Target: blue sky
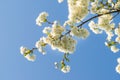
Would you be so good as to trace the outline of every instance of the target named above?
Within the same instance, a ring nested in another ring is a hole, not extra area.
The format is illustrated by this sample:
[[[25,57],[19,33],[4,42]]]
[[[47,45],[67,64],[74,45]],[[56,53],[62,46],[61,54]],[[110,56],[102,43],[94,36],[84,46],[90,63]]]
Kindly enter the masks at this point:
[[[120,57],[120,53],[112,53],[104,44],[106,36],[105,34],[100,35],[96,35],[91,32],[90,36],[85,40],[77,40],[80,42],[78,42],[76,50],[74,54],[70,56],[70,60],[71,60],[69,64],[71,67],[71,72],[67,74],[65,74],[55,69],[53,63],[56,61],[60,61],[62,58],[62,53],[60,53],[56,51],[52,51],[50,47],[46,48],[48,54],[44,56],[40,54],[40,53],[36,51],[35,53],[37,56],[37,58],[35,62],[30,62],[28,61],[20,54],[19,49],[22,45],[30,48],[34,47],[35,42],[43,35],[42,32],[43,27],[39,27],[35,24],[35,20],[39,14],[40,12],[45,11],[49,13],[49,19],[50,21],[57,20],[61,21],[62,24],[67,18],[68,13],[67,11],[67,7],[66,0],[63,4],[58,4],[57,0],[0,0],[0,46],[0,57],[0,80],[120,80],[120,75],[115,72],[115,68],[117,64],[116,58]],[[116,23],[120,21],[119,17],[115,19],[115,23]],[[86,24],[85,27],[89,27]]]

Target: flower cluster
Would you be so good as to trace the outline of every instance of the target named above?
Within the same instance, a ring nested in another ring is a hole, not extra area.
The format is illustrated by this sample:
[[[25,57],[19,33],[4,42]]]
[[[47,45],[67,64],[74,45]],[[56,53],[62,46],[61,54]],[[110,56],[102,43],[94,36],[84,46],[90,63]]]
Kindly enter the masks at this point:
[[[120,74],[120,58],[117,59],[118,65],[116,67],[116,72]]]
[[[114,6],[115,9],[120,9],[120,0],[117,0],[117,2]]]
[[[91,2],[91,13],[97,13],[98,7],[98,0],[93,1],[95,2]]]
[[[59,62],[61,63],[55,62],[54,64],[56,69],[60,69],[60,71],[64,72],[62,73],[66,73],[70,72],[70,68],[71,70],[70,66],[65,64],[64,61]]]
[[[96,23],[93,21],[92,20],[89,24],[90,29],[96,34],[99,34],[103,32],[101,31],[105,31],[109,36],[110,37],[114,36],[112,35],[114,34],[111,34],[112,30],[114,29],[115,25],[114,23],[111,23],[112,19],[112,15],[108,14],[104,15],[103,15],[98,18],[98,23]],[[105,12],[106,13],[107,12],[104,8],[103,10],[103,14]],[[109,35],[110,33],[111,35]]]
[[[98,18],[98,24],[99,28],[105,31],[106,32],[111,32],[109,31],[113,30],[114,27],[114,23],[111,23],[112,17],[112,15],[108,14],[109,15],[104,15]]]
[[[47,12],[44,12],[40,13],[36,20],[36,24],[41,27],[43,23],[48,23],[49,25],[49,27],[44,27],[43,31],[42,32],[47,35],[43,37],[42,37],[36,42],[35,47],[37,48],[34,48],[31,50],[27,48],[22,46],[20,49],[20,53],[28,60],[30,61],[34,61],[36,58],[36,57],[33,53],[34,50],[37,50],[44,55],[46,54],[45,48],[47,44],[48,45],[54,50],[57,50],[63,53],[64,53],[63,59],[62,59],[60,63],[55,62],[55,68],[59,69],[63,72],[66,73],[70,72],[70,66],[65,64],[65,60],[66,62],[70,62],[69,61],[68,55],[74,53],[76,46],[77,42],[75,39],[75,37],[86,39],[89,35],[90,34],[88,30],[88,28],[84,28],[83,25],[88,22],[89,22],[88,26],[91,31],[96,34],[101,34],[104,32],[106,33],[107,37],[105,43],[106,46],[110,48],[112,52],[116,53],[116,52],[120,51],[119,47],[118,49],[118,44],[120,44],[120,25],[119,23],[118,28],[113,21],[113,17],[114,18],[119,14],[120,10],[120,0],[115,1],[113,0],[74,0],[67,0],[68,6],[68,12],[69,12],[68,16],[68,20],[66,20],[62,25],[57,21],[51,22],[46,18],[49,16]],[[117,65],[116,70],[119,74],[120,72],[120,57],[118,60],[118,67]],[[85,17],[89,14],[96,15],[86,20],[85,21]],[[65,0],[58,0],[59,3],[61,3]],[[93,21],[96,17],[98,21]],[[112,14],[115,13],[118,12],[118,14]]]
[[[52,28],[51,31],[52,29],[51,34],[54,36],[59,37],[63,34],[61,33],[64,32],[64,28],[56,21],[55,20],[53,26],[52,24]]]
[[[66,73],[70,72],[70,66],[66,65],[68,66],[64,66],[61,70],[62,72]]]
[[[119,36],[120,32],[119,27],[117,28],[115,28],[115,25],[112,21],[113,16],[111,14],[105,14],[105,13],[109,12],[107,11],[109,10],[104,9],[103,8],[101,12],[106,15],[103,15],[98,18],[98,23],[96,23],[93,21],[92,20],[89,24],[90,30],[91,30],[96,34],[100,34],[104,31],[107,35],[107,39],[106,37],[107,42],[105,42],[105,45],[109,47],[111,50],[112,51],[115,53],[119,51],[120,50],[116,47],[120,40],[119,41]],[[114,34],[118,35],[118,36],[114,42],[113,37],[116,35]]]
[[[32,50],[30,50],[25,47],[21,46],[20,49],[21,54],[29,61],[35,61],[36,57],[32,52]]]
[[[93,33],[97,34],[101,34],[102,32],[102,30],[98,28],[98,25],[94,23],[96,22],[92,21],[89,23],[89,27],[91,31],[92,30]]]
[[[57,21],[55,21],[51,28],[49,27],[44,29],[43,32],[47,34],[47,36],[44,40],[45,43],[50,45],[51,46],[53,50],[57,49],[61,52],[66,53],[73,53],[75,49],[76,42],[72,37],[65,35],[66,36],[62,36],[63,31],[64,33],[64,29],[61,25],[60,27],[60,23],[59,25]]]
[[[101,10],[106,9],[109,11],[109,10],[120,9],[119,4],[120,6],[120,0],[117,1],[119,2],[114,2],[113,0],[109,0],[105,2],[103,1],[97,0],[95,0],[90,3],[91,4],[90,7],[90,12],[93,14],[97,14],[95,13],[100,14],[104,12]],[[101,13],[101,11],[102,11],[102,12]]]
[[[119,51],[119,49],[115,46],[111,46],[111,51],[113,51],[115,53]]]
[[[65,0],[58,0],[59,3],[61,3]]]
[[[71,30],[70,34],[74,36],[76,36],[80,38],[84,38],[83,39],[88,37],[89,35],[89,33],[87,29],[83,28],[79,28],[75,26],[71,29]]]
[[[88,14],[88,10],[89,0],[67,0],[68,2],[68,9],[69,7],[68,11],[69,9],[69,13],[68,17],[71,22],[79,22]]]
[[[48,13],[47,12],[43,12],[41,13],[40,13],[36,20],[36,24],[39,26],[42,26],[42,23],[45,23],[47,20]]]
[[[36,42],[36,44],[35,45],[39,52],[41,52],[44,56],[46,53],[44,49],[44,48],[46,45],[45,41],[45,37],[41,37],[43,38],[40,38],[40,40]]]
[[[116,43],[117,41],[120,45],[120,23],[118,27],[118,28],[115,29],[115,34],[117,35],[116,39]]]
[[[118,27],[118,28],[115,29],[115,33],[119,38],[120,36],[120,23]]]
[[[115,53],[119,51],[120,51],[119,47],[118,49],[117,46],[119,43],[120,45],[120,24],[117,28],[113,28],[115,29],[110,32],[106,34],[108,34],[107,40],[108,38],[108,42],[106,42],[106,47],[107,46],[111,48],[111,52],[112,51]],[[111,42],[111,38],[115,36],[116,34],[117,36],[113,42],[112,40]],[[107,44],[111,43],[112,42],[112,44],[111,45],[107,45]]]

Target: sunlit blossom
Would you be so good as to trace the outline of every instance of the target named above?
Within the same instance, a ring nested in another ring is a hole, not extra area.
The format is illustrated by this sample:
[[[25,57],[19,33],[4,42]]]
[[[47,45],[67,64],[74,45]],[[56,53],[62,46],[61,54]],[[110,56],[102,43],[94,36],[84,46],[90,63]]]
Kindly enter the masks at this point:
[[[119,63],[116,67],[116,72],[120,74],[120,65]]]
[[[43,12],[41,13],[40,13],[36,20],[36,24],[39,26],[42,26],[42,23],[46,22],[47,20],[48,13],[47,12]]]
[[[61,70],[63,73],[67,73],[70,72],[70,66],[66,65],[68,66],[64,66]]]
[[[115,46],[111,46],[111,51],[113,51],[115,53],[119,51],[119,50],[120,49]]]

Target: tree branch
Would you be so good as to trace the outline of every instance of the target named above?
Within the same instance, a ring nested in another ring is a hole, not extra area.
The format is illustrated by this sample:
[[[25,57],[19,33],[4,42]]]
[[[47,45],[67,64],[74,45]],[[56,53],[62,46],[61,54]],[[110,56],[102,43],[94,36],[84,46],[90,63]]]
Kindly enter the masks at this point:
[[[50,22],[47,20],[46,22],[49,24],[53,24],[55,23]]]
[[[32,51],[39,49],[37,48],[32,48]]]
[[[79,25],[76,27],[80,27],[86,23],[92,20],[93,19],[94,19],[103,15],[110,14],[118,12],[119,14],[120,10],[115,10],[117,11],[113,11],[103,14],[99,14],[95,16],[88,19],[89,20],[84,21]]]
[[[80,27],[86,23],[92,20],[93,19],[94,19],[103,15],[115,13],[116,13],[118,14],[113,17],[113,18],[117,16],[119,14],[120,10],[114,10],[116,11],[112,11],[104,14],[99,14],[88,19],[84,21],[81,21],[83,22],[76,27]],[[71,31],[70,29],[69,31],[65,33],[65,34],[60,37],[61,38],[65,35],[69,34]]]

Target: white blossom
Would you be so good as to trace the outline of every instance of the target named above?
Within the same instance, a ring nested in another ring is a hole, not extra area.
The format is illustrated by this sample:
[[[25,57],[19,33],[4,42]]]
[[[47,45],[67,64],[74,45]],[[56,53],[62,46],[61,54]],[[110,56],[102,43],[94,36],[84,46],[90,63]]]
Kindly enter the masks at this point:
[[[45,52],[44,47],[41,47],[37,50],[40,52],[44,55],[46,54],[46,50]]]
[[[115,46],[111,46],[111,51],[113,51],[115,53],[119,51],[119,49]]]
[[[63,38],[62,36],[60,40],[60,37],[54,36],[50,34],[48,37],[47,35],[46,42],[48,44],[53,48],[51,49],[55,49],[53,50],[57,49],[61,52],[66,53],[73,53],[75,51],[76,39],[75,41],[72,37],[68,36],[65,36],[64,34]]]
[[[104,14],[109,12],[109,10],[107,9],[102,8],[99,12],[99,13]]]
[[[111,41],[112,37],[114,36],[113,32],[109,31],[110,32],[106,32],[107,36],[107,40],[110,41]]]
[[[65,29],[61,26],[60,25],[57,21],[54,21],[54,25],[53,23],[52,28],[51,35],[60,37],[62,33],[64,30]]]
[[[64,66],[61,70],[63,73],[67,73],[70,72],[70,66],[66,65],[68,66]]]
[[[108,0],[108,3],[112,3],[113,0]]]
[[[48,14],[47,12],[44,12],[40,13],[36,20],[36,24],[39,26],[42,26],[42,23],[46,22]]]
[[[71,0],[67,0],[68,6],[68,20],[64,22],[63,27],[58,21],[54,21],[51,25],[51,27],[45,27],[42,32],[48,35],[45,37],[39,38],[41,39],[37,41],[35,45],[36,47],[31,50],[25,47],[21,46],[20,49],[20,53],[29,61],[35,61],[36,57],[37,56],[33,54],[33,50],[36,49],[44,55],[46,54],[46,51],[44,50],[47,44],[54,50],[57,50],[66,54],[72,54],[75,51],[77,42],[74,37],[76,37],[84,39],[88,37],[89,35],[89,31],[85,28],[82,26],[77,27],[78,24],[80,24],[84,25],[85,23],[90,21],[90,22],[89,25],[88,25],[91,31],[96,34],[100,34],[104,31],[107,35],[107,38],[105,39],[109,42],[105,42],[105,45],[111,49],[111,51],[115,53],[119,51],[120,49],[118,48],[117,48],[116,44],[120,43],[120,25],[116,28],[114,22],[113,24],[112,20],[115,16],[116,18],[116,14],[112,14],[112,13],[119,12],[120,8],[120,0],[115,1],[111,0],[102,0],[104,2],[101,2],[101,0]],[[47,17],[50,15],[46,12],[43,12],[39,14],[39,15],[36,19],[36,23],[38,26],[42,26],[42,24],[46,22],[50,23],[50,22],[47,21]],[[60,69],[63,73],[67,73],[70,72],[70,66],[65,64],[66,63],[61,63],[61,67],[59,63],[55,62],[54,64],[56,69]],[[117,59],[118,64],[116,67],[116,73],[117,71],[120,75],[120,58]],[[87,15],[88,15],[89,11],[95,15],[94,17],[84,20]],[[93,21],[90,20],[94,19],[97,18],[98,18],[98,22],[96,23]],[[114,34],[116,34],[117,38],[116,36],[115,41],[111,40],[114,38]],[[66,57],[64,54],[64,58],[67,62],[67,59],[68,55]],[[65,0],[58,0],[59,3],[61,3]],[[69,30],[70,31],[66,33],[67,30]],[[65,27],[68,26],[70,27]]]
[[[44,48],[46,45],[45,41],[46,39],[47,38],[43,37],[41,38],[40,39],[40,40],[36,42],[35,46],[36,46],[37,49],[38,47],[38,51],[42,53],[44,56],[46,53],[44,49]]]
[[[120,65],[119,63],[116,67],[116,72],[120,74]]]
[[[50,34],[49,34],[46,39],[46,43],[50,45],[51,47],[55,47],[56,48],[60,47],[60,41],[59,36],[54,36]]]
[[[71,34],[73,36],[79,36],[79,28],[75,26],[71,29],[70,35]]]
[[[21,46],[20,49],[20,53],[23,55],[29,50],[25,47]]]
[[[116,9],[120,9],[120,1],[118,0],[118,2],[116,3],[114,8]]]
[[[66,53],[73,53],[75,51],[76,41],[71,37],[67,36],[63,36],[60,43],[62,45],[57,49],[61,52]]]
[[[33,61],[31,62],[35,61],[36,57],[34,54],[29,54],[24,57],[29,61]]]
[[[68,20],[66,21],[65,21],[63,25],[64,27],[68,25],[71,26],[74,24],[72,21]]]
[[[110,23],[112,18],[112,15],[108,14],[110,15],[104,15],[98,18],[98,24],[99,28],[107,32],[113,30],[115,26],[115,24],[114,23]]]
[[[116,37],[115,41],[119,43],[120,45],[120,37]]]
[[[120,36],[120,25],[119,27],[115,29],[115,34],[119,36]]]
[[[101,34],[102,32],[102,30],[100,30],[98,25],[97,24],[96,25],[94,21],[90,21],[89,26],[91,31],[92,29],[93,33],[97,34]]]
[[[57,65],[59,63],[55,62],[54,61],[54,65]]]
[[[29,61],[35,61],[36,57],[32,52],[31,54],[31,50],[30,50],[25,47],[21,46],[20,49],[21,54],[24,55],[25,58]]]
[[[65,0],[58,0],[59,3],[61,3]]]
[[[106,41],[104,44],[108,47],[109,45]]]
[[[98,1],[96,0],[95,2],[91,2],[91,13],[94,13],[92,14],[97,13]]]
[[[120,58],[118,58],[117,61],[120,65]]]
[[[58,64],[59,66],[58,62],[54,62],[55,68],[56,69],[58,69]]]
[[[43,33],[48,34],[50,33],[51,29],[50,27],[46,27],[43,29]]]
[[[87,29],[83,28],[79,28],[75,26],[71,29],[71,30],[70,34],[74,36],[78,36],[77,37],[85,39],[86,38],[89,36],[89,33]]]
[[[80,22],[88,13],[88,8],[89,0],[67,0],[68,2],[68,8],[69,12],[68,19],[73,22]]]

